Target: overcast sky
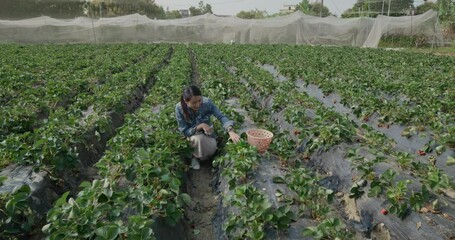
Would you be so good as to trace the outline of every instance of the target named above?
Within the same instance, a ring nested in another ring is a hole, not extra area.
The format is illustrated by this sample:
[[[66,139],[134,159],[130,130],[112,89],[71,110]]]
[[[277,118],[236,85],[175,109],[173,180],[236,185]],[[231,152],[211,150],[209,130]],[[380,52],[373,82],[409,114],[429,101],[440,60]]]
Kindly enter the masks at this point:
[[[296,4],[302,1],[300,0],[204,0],[204,4],[210,4],[214,13],[221,15],[234,15],[243,10],[247,11],[256,9],[261,10],[265,10],[269,14],[277,13],[282,8],[284,4]],[[187,9],[191,6],[197,7],[200,0],[154,0],[157,4],[162,6],[166,11],[168,6],[170,10]],[[328,7],[331,12],[339,16],[347,9],[352,7],[357,0],[324,0],[324,5]],[[315,2],[315,0],[310,0],[310,2]]]

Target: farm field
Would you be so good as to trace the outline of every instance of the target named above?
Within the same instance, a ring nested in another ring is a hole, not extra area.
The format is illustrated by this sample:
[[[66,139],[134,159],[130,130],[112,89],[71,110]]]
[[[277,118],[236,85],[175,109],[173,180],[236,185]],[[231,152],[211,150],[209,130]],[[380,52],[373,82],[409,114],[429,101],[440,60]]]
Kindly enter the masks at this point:
[[[0,239],[7,239],[169,239],[355,239],[453,239],[455,225],[455,57],[426,54],[346,47],[271,45],[165,44],[33,45],[2,44],[0,50],[0,167]],[[231,144],[217,121],[215,127],[222,138],[219,151],[213,162],[199,172],[190,170],[187,163],[191,149],[187,141],[178,134],[174,110],[183,88],[190,84],[200,85],[204,96],[211,98],[224,113],[236,122],[236,131],[243,133],[250,128],[266,128],[275,134],[267,154],[260,154],[245,142]],[[199,173],[213,189],[197,195],[192,188],[203,188],[194,181]],[[216,199],[209,209],[197,209],[205,197]],[[43,178],[44,184],[18,179],[22,173],[29,179]]]

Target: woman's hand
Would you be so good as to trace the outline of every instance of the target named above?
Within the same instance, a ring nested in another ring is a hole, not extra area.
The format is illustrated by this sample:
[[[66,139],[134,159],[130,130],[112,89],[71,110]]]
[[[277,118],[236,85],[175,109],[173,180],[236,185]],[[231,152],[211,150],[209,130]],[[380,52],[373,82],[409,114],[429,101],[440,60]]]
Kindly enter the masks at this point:
[[[233,131],[230,131],[229,134],[230,137],[229,137],[234,143],[238,143],[240,140],[240,136]]]
[[[197,128],[198,130],[202,129],[206,135],[211,135],[213,131],[213,129],[208,125],[204,123],[202,123],[198,125]]]

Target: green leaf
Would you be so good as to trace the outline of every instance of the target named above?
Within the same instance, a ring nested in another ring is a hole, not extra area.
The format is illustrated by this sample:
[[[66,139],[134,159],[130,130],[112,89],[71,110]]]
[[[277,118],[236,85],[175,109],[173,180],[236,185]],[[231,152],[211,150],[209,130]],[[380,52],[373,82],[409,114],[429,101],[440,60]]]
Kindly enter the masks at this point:
[[[263,209],[267,209],[271,207],[273,205],[271,203],[267,201],[263,201],[261,205],[261,206]]]
[[[103,193],[104,194],[100,194],[97,200],[98,200],[98,203],[105,203],[109,201],[109,198]]]
[[[110,240],[114,240],[119,235],[120,231],[119,227],[116,225],[106,225],[108,226],[104,226],[97,229],[95,231],[97,238],[97,239]]]
[[[435,150],[438,155],[442,154],[445,150],[445,147],[443,146],[437,146],[435,149]]]
[[[364,194],[364,190],[359,186],[356,184],[354,184],[350,191],[349,198],[355,198],[355,199],[359,198]]]
[[[4,181],[9,177],[4,176],[0,176],[0,186],[2,186]]]
[[[87,181],[83,181],[79,186],[81,188],[90,188],[91,187],[91,183]]]
[[[139,160],[147,160],[149,158],[149,154],[147,152],[144,148],[140,148],[142,149],[139,149],[138,154]]]
[[[274,178],[273,176],[273,183],[282,184],[286,183],[286,182],[283,177],[279,176],[275,176]]]
[[[160,194],[158,195],[165,195],[163,196],[169,195],[169,191],[168,191],[165,189],[160,189],[158,193]]]
[[[161,181],[166,182],[166,183],[170,181],[170,177],[169,174],[165,174],[161,176]]]
[[[31,189],[30,191],[30,186],[26,184],[22,185],[20,185],[15,187],[11,193],[12,194],[17,194],[19,192],[30,193]]]
[[[154,233],[152,228],[142,228],[141,231],[141,239],[155,239],[152,237]]]
[[[382,191],[382,187],[378,185],[377,186],[371,187],[368,194],[369,197],[375,197],[379,195]]]
[[[99,179],[95,179],[92,183],[92,189],[95,189],[100,187],[101,185],[101,181]]]
[[[15,211],[14,212],[15,206],[17,202],[15,198],[13,198],[9,200],[5,205],[5,209],[9,214],[13,214]]]
[[[401,132],[401,136],[406,137],[410,138],[409,137],[411,136],[411,132],[407,131],[408,130],[404,130]]]
[[[180,194],[179,196],[183,201],[185,204],[189,206],[190,205],[192,201],[190,196],[188,194],[184,193]]]
[[[51,223],[47,224],[42,227],[42,232],[45,234],[50,234],[50,231]]]
[[[320,239],[325,235],[322,232],[315,227],[309,227],[303,230],[303,235],[305,236],[312,237],[316,239]]]
[[[172,180],[171,180],[169,185],[172,192],[173,191],[175,193],[179,193],[180,185],[180,181],[176,178],[172,178]]]

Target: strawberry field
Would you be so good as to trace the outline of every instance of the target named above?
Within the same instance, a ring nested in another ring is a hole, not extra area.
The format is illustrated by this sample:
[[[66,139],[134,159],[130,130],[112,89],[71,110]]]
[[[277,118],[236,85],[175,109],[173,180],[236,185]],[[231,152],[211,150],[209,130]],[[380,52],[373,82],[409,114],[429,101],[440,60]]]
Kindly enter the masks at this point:
[[[0,105],[0,239],[329,239],[455,239],[455,110],[455,58],[378,49],[277,45],[122,44],[76,45],[27,45],[3,44],[0,49]],[[221,138],[217,155],[204,172],[190,170],[188,164],[191,149],[188,142],[178,133],[174,110],[183,88],[194,83],[228,116],[236,122],[236,132],[243,133],[250,128],[264,128],[275,133],[272,143],[266,154],[260,154],[245,141],[236,144],[230,143],[217,120],[214,127]],[[202,207],[204,199],[192,189],[208,183],[214,191],[205,190],[204,197],[215,199],[210,209]],[[193,183],[196,174],[205,174],[206,183]],[[193,219],[210,214],[209,221],[202,223]]]

